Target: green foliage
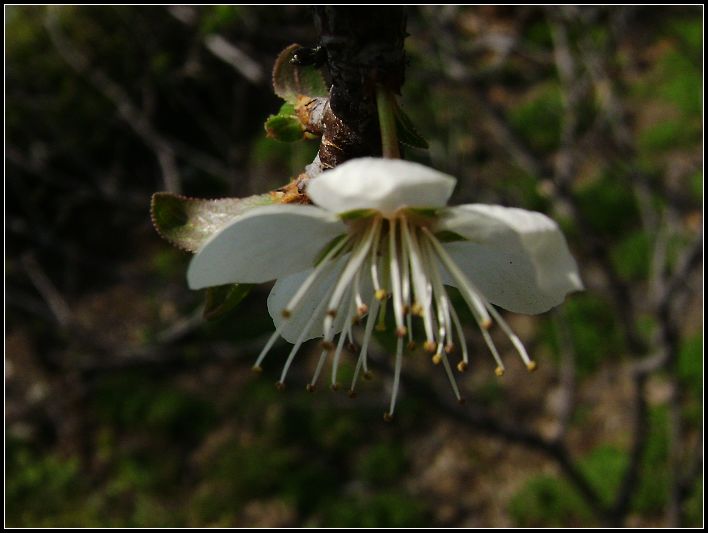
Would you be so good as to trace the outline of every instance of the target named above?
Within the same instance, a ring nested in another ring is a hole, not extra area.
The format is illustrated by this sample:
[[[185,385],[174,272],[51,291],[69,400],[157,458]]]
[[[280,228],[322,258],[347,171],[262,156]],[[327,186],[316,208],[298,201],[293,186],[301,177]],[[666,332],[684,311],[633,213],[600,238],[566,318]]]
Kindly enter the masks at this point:
[[[538,86],[533,93],[528,95],[526,99],[511,110],[509,117],[512,124],[522,137],[528,140],[534,149],[540,152],[547,152],[552,150],[558,145],[560,138],[560,128],[562,113],[562,106],[560,88],[556,83],[548,83]]]
[[[602,362],[615,360],[621,356],[623,349],[623,342],[613,310],[609,304],[598,296],[591,293],[581,293],[566,301],[564,309],[567,318],[571,336],[576,352],[576,363],[579,376],[589,376]]]
[[[650,238],[645,231],[637,231],[622,239],[616,246],[612,248],[612,257],[616,270],[619,275],[628,280],[636,281],[645,279],[649,276],[651,244]]]
[[[699,334],[683,340],[680,348],[678,362],[678,375],[683,389],[689,391],[697,399],[702,396],[703,386],[703,356],[704,352],[703,345],[703,336]]]
[[[592,516],[579,496],[568,483],[553,476],[541,475],[531,479],[512,497],[509,507],[509,512],[517,527],[567,527],[575,525],[591,523]]]
[[[604,172],[591,181],[578,187],[576,195],[578,205],[591,230],[602,236],[616,238],[637,224],[638,214],[636,199],[628,182],[629,177],[609,172]]]
[[[420,502],[399,491],[394,491],[367,497],[356,496],[343,498],[328,504],[323,511],[321,522],[322,527],[332,528],[336,527],[345,528],[387,528],[420,527],[427,523],[428,511]]]

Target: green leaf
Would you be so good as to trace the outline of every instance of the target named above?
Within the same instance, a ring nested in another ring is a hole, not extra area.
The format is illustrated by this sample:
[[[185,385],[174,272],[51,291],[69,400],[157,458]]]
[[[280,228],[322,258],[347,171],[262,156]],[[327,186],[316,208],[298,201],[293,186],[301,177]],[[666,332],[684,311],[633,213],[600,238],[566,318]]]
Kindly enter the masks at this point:
[[[311,98],[328,96],[329,92],[324,79],[320,70],[313,66],[306,66],[296,65],[290,62],[295,52],[302,47],[297,44],[292,44],[283,50],[276,60],[273,71],[273,86],[275,94],[294,105],[302,96]]]
[[[305,130],[297,115],[285,115],[279,114],[277,115],[271,115],[267,120],[264,125],[268,138],[283,142],[295,142],[303,139],[305,135]]]
[[[231,284],[207,288],[206,297],[203,315],[204,319],[209,320],[213,320],[222,316],[236,307],[249,293],[255,285],[251,284]]]
[[[399,141],[404,144],[413,148],[428,149],[428,142],[419,134],[408,115],[398,106],[396,106],[396,116],[395,114],[396,125]]]
[[[190,252],[196,252],[207,239],[230,222],[236,217],[254,208],[275,203],[271,194],[256,195],[243,198],[229,198],[214,200],[195,199],[165,192],[158,192],[153,195],[151,202],[151,218],[156,231],[164,238],[177,247]]]

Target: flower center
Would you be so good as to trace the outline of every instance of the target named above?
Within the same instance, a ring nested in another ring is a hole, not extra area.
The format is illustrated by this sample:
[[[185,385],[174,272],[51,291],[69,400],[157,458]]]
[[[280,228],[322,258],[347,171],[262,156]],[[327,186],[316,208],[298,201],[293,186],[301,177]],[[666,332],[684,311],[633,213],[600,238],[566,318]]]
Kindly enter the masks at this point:
[[[431,354],[433,364],[442,364],[457,398],[462,401],[451,367],[450,358],[460,346],[461,356],[455,367],[462,373],[469,367],[469,358],[462,324],[444,285],[445,278],[454,281],[471,312],[488,347],[497,363],[496,375],[504,375],[504,365],[489,333],[493,318],[510,339],[530,372],[536,368],[518,337],[450,256],[434,231],[434,219],[417,212],[400,211],[390,218],[377,213],[348,221],[350,229],[348,234],[330,244],[322,258],[292,297],[282,312],[284,318],[262,351],[254,367],[256,371],[289,319],[294,314],[316,284],[325,282],[335,273],[335,280],[308,320],[286,361],[278,385],[282,387],[290,365],[309,332],[321,321],[322,351],[313,377],[307,388],[312,391],[328,356],[333,353],[331,382],[333,390],[339,388],[337,377],[340,359],[346,340],[354,346],[353,325],[366,316],[363,337],[349,393],[353,396],[360,372],[368,375],[368,349],[374,328],[385,331],[387,309],[392,309],[396,342],[393,391],[386,419],[393,416],[400,379],[404,338],[410,351],[416,348],[414,325],[422,331],[424,350]],[[333,338],[339,331],[340,335],[336,345]]]

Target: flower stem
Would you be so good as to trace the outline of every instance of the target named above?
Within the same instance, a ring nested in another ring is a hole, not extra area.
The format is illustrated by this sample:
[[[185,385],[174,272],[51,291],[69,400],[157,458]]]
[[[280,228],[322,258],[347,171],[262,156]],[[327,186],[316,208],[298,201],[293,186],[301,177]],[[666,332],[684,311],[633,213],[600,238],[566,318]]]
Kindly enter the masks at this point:
[[[377,97],[377,106],[382,146],[382,153],[384,158],[396,159],[400,158],[400,153],[395,116],[395,106],[394,95],[388,90],[382,86],[377,86],[376,99]]]

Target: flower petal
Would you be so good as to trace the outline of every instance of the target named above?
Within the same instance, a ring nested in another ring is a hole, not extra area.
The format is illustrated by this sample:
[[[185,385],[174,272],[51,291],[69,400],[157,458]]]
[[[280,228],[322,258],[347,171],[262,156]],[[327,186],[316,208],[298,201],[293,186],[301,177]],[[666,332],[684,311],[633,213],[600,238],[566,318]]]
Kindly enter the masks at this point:
[[[477,204],[471,204],[448,209],[439,222],[437,230],[448,230],[469,239],[445,244],[446,249],[471,281],[491,303],[515,312],[533,314],[544,312],[561,303],[568,292],[583,290],[576,263],[569,251],[565,238],[555,222],[543,214],[516,208]]]
[[[208,240],[191,261],[187,275],[190,288],[195,289],[231,283],[258,283],[303,270],[313,265],[318,254],[329,241],[346,231],[346,226],[333,215],[314,206],[292,205],[275,205],[254,209],[239,217]]]
[[[454,178],[418,163],[396,159],[360,158],[348,161],[331,170],[326,171],[308,183],[307,193],[314,203],[331,212],[338,213],[361,209],[375,209],[389,216],[402,207],[440,207],[445,205],[451,194],[456,183]]]
[[[300,272],[278,279],[271,291],[267,301],[268,309],[276,327],[283,325],[281,336],[291,343],[295,343],[303,330],[308,329],[304,340],[323,336],[323,324],[326,312],[326,305],[320,306],[321,302],[328,297],[332,288],[343,268],[344,262],[340,260],[333,262],[331,267],[327,267],[318,280],[309,289],[294,312],[287,319],[283,317],[283,311],[304,281],[312,273],[313,269]],[[335,322],[336,331],[340,331],[343,321],[341,315]]]

